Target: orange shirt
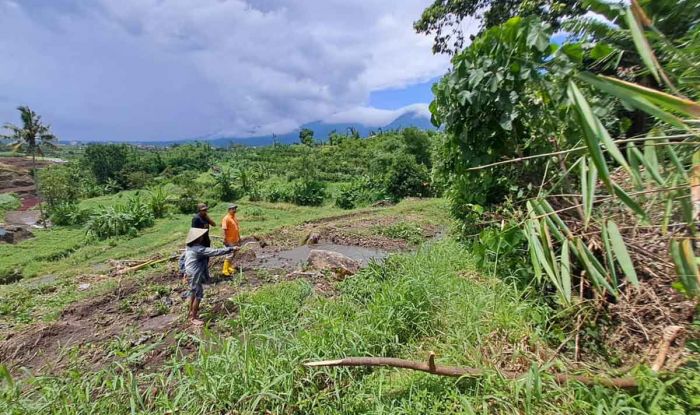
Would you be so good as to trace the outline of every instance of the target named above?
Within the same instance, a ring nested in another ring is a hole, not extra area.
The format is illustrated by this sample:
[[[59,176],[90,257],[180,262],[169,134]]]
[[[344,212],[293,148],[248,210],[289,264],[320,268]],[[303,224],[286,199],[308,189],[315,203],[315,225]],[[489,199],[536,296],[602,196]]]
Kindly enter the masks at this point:
[[[238,243],[240,240],[240,233],[238,221],[235,216],[236,215],[226,214],[222,220],[222,228],[224,231],[224,245],[230,245]]]

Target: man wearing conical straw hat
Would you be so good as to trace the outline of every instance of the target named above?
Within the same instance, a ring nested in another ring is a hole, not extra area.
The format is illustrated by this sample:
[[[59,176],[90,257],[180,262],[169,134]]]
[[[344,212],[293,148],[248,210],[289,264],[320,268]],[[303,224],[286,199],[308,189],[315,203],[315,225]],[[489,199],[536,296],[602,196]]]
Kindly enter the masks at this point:
[[[205,246],[208,229],[196,228],[191,228],[188,233],[186,240],[187,247],[184,254],[185,264],[185,274],[189,279],[190,296],[189,299],[189,318],[192,324],[196,326],[204,325],[203,321],[198,318],[199,306],[204,295],[203,288],[203,284],[209,281],[208,257],[227,255],[239,247],[228,247],[220,249],[215,249]]]

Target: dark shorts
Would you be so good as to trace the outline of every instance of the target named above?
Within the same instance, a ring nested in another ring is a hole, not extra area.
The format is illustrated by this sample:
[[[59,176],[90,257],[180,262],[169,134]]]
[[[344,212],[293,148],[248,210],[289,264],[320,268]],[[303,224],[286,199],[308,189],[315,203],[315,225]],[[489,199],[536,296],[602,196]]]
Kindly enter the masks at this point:
[[[195,282],[192,277],[189,277],[190,298],[194,296],[197,299],[201,300],[204,296],[204,292],[203,285],[201,281]]]

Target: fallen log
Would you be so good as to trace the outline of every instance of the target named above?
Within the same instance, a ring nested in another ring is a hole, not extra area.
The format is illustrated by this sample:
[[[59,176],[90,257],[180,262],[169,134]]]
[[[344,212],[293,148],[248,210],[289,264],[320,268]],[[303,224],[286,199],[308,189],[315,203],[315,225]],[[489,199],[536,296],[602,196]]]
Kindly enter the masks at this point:
[[[360,366],[373,367],[380,366],[414,370],[441,376],[460,377],[466,376],[471,377],[477,377],[486,374],[483,370],[474,368],[436,365],[434,361],[435,354],[431,352],[427,362],[414,361],[395,358],[373,357],[352,357],[334,360],[316,361],[304,363],[304,367],[331,367],[346,366],[355,367]],[[632,377],[617,377],[611,378],[607,377],[561,374],[554,374],[554,380],[559,384],[565,384],[571,382],[578,382],[587,385],[599,385],[624,389],[629,389],[637,387],[637,381]],[[508,379],[516,379],[522,375],[510,372],[498,372]]]

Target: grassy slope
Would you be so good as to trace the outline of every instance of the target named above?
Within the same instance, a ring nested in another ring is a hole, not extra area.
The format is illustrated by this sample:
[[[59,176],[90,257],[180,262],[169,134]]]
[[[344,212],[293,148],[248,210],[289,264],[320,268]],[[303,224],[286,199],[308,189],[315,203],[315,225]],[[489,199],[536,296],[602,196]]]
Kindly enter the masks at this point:
[[[520,413],[543,414],[578,413],[669,413],[676,401],[668,392],[687,385],[668,386],[648,378],[635,396],[600,387],[556,386],[547,375],[532,371],[519,381],[505,380],[493,373],[482,378],[458,380],[393,369],[338,368],[307,370],[300,365],[303,361],[355,355],[396,356],[423,360],[430,349],[439,355],[438,363],[466,365],[487,368],[518,368],[531,363],[546,347],[538,331],[547,311],[522,299],[516,290],[499,280],[480,276],[472,271],[470,254],[453,241],[442,241],[412,254],[391,257],[385,265],[375,265],[337,285],[338,295],[328,297],[317,295],[306,281],[293,281],[267,286],[231,299],[241,310],[234,319],[219,321],[218,334],[205,332],[197,337],[198,350],[193,358],[176,358],[155,374],[136,373],[123,366],[81,376],[79,370],[64,377],[36,378],[0,393],[0,410],[4,413],[102,414],[107,413],[260,413],[339,414]],[[144,352],[137,345],[126,351],[125,361]]]
[[[81,228],[60,227],[53,229],[35,231],[36,237],[15,245],[0,244],[0,274],[18,270],[25,278],[18,283],[0,286],[0,323],[27,323],[43,319],[53,319],[65,305],[88,296],[93,296],[113,288],[116,282],[102,277],[87,293],[76,290],[80,277],[98,274],[108,274],[109,268],[105,263],[110,259],[134,259],[151,257],[156,254],[171,255],[181,248],[192,216],[177,214],[157,221],[154,227],[141,231],[137,237],[129,239],[124,238],[102,241],[88,240]],[[274,204],[263,202],[242,202],[240,206],[240,216],[244,235],[256,234],[263,235],[279,229],[326,217],[348,214],[350,212],[329,206],[319,207],[303,207],[287,204]],[[386,209],[358,209],[354,213],[373,212],[377,215],[417,213],[429,220],[445,222],[443,200],[410,200]],[[127,196],[122,194],[109,197],[94,198],[83,202],[83,207],[93,207],[100,204],[109,205]],[[226,205],[221,203],[211,209],[210,216],[217,222],[225,213]],[[47,275],[57,276],[56,280],[39,286],[35,281],[35,277]]]

